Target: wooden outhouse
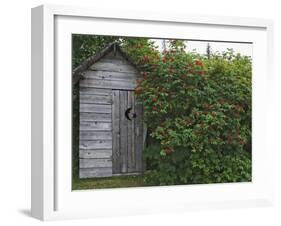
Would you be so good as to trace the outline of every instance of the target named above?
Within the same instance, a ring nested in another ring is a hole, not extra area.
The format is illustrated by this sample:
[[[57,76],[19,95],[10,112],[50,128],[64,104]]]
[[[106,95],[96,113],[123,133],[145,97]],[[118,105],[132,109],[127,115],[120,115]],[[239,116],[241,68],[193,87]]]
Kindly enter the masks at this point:
[[[79,139],[79,178],[106,177],[127,174],[137,174],[143,171],[142,153],[144,144],[143,106],[137,101],[134,91],[136,84],[136,80],[140,75],[136,67],[133,65],[128,57],[122,50],[118,44],[112,43],[96,54],[90,57],[73,71],[73,83],[79,82],[79,97],[80,105],[79,116],[80,120]]]

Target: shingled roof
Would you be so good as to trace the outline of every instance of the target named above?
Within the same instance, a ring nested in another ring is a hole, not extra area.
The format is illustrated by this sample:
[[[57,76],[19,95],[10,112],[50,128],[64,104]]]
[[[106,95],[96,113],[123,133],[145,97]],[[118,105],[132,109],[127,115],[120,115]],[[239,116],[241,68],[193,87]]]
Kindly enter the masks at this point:
[[[98,61],[106,55],[112,51],[117,51],[132,65],[138,70],[138,69],[137,65],[135,65],[126,53],[125,53],[117,42],[113,42],[109,44],[101,50],[88,58],[77,67],[73,70],[72,75],[73,78],[72,83],[75,84],[83,77],[83,72],[89,68],[92,65]]]

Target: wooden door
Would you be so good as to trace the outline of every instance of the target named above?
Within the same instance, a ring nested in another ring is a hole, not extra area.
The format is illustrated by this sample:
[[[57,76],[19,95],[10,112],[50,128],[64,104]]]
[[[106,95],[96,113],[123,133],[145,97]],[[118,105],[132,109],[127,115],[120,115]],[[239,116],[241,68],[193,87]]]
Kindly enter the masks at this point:
[[[138,172],[142,172],[142,161],[143,139],[143,109],[141,104],[138,104],[135,96],[134,91],[120,90],[113,90],[112,95],[113,93],[112,116],[112,121],[113,125],[112,132],[112,151],[112,160],[113,174],[122,174]]]

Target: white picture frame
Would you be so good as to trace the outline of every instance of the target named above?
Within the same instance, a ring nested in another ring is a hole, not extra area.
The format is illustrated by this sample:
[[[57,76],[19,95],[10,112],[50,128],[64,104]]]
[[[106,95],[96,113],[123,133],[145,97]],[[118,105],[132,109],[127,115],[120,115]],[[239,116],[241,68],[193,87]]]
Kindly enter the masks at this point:
[[[271,20],[247,18],[175,14],[171,13],[156,14],[152,12],[119,11],[112,9],[95,9],[79,7],[48,5],[44,5],[32,9],[32,187],[31,213],[33,217],[43,220],[49,220],[93,217],[182,211],[199,209],[260,206],[271,205],[273,201],[273,165],[272,152],[266,141],[267,98],[271,95],[270,89],[272,85],[273,33],[273,24]],[[160,187],[125,188],[82,191],[71,191],[71,184],[71,37],[71,33],[164,38],[179,38],[183,39],[253,42],[253,166],[252,182],[244,183],[168,186]]]

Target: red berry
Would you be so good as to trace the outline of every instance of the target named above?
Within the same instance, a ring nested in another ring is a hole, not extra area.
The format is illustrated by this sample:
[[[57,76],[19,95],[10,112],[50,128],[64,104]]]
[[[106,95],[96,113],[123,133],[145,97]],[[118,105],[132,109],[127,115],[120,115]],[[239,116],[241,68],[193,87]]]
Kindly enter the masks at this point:
[[[197,66],[201,66],[202,68],[203,64],[200,60],[196,59],[195,62],[195,63]]]
[[[174,150],[172,147],[168,147],[164,149],[164,150],[166,154],[170,154],[175,151]]]
[[[212,112],[211,114],[214,118],[216,116],[216,112]]]

